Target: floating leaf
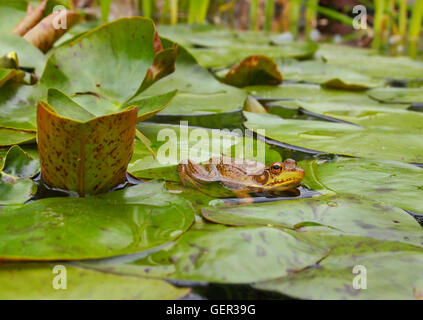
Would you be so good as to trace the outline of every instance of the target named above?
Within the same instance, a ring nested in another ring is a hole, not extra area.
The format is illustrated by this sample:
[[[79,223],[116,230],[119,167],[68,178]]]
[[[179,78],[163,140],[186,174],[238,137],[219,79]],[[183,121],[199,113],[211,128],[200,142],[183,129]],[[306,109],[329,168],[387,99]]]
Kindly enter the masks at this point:
[[[352,194],[392,204],[405,210],[410,210],[414,212],[423,212],[423,169],[413,165],[391,161],[376,161],[361,159],[355,159],[341,158],[336,161],[319,161],[315,160],[302,162],[301,167],[306,170],[307,174],[303,182],[307,187],[320,191],[333,191],[340,194]],[[363,221],[367,219],[363,216]]]
[[[174,245],[151,254],[147,257],[125,263],[121,263],[117,260],[109,262],[100,261],[88,264],[92,267],[105,270],[113,270],[119,273],[171,279],[201,281],[224,283],[247,283],[280,277],[313,264],[326,254],[326,249],[314,247],[311,243],[303,242],[291,234],[278,229],[265,227],[255,228],[244,227],[234,228],[207,224],[203,224],[193,228],[182,236]]]
[[[329,64],[336,66],[343,67],[348,66],[348,68],[366,76],[382,79],[390,78],[399,79],[420,79],[423,72],[423,62],[406,57],[393,57],[377,55],[375,51],[357,48],[353,48],[339,45],[324,44],[320,45],[316,55],[321,56]]]
[[[35,138],[35,134],[34,132],[26,131],[22,131],[13,129],[5,128],[0,128],[0,146],[9,146],[17,144],[21,144],[26,143],[33,142]]]
[[[12,299],[24,300],[28,299],[35,300],[41,300],[45,299],[52,300],[65,300],[69,299],[74,300],[106,300],[123,299],[127,300],[174,299],[181,298],[189,293],[189,289],[185,288],[177,288],[161,280],[144,279],[88,270],[65,264],[14,264],[7,263],[0,266],[0,281],[2,285],[2,289],[0,293],[0,298],[5,300]],[[66,289],[62,290],[53,287],[53,283],[58,285],[60,289],[65,284],[61,282],[66,275]],[[55,283],[55,277],[58,277]]]
[[[0,171],[0,205],[16,205],[24,203],[34,195],[37,189],[35,183],[30,179],[35,173],[39,171],[39,165],[38,161],[33,159],[18,146],[12,146],[5,155],[5,159],[2,165],[2,171]]]
[[[211,157],[223,154],[235,157],[243,157],[253,160],[261,160],[254,156],[256,149],[258,155],[265,155],[264,162],[269,163],[281,160],[278,152],[271,150],[264,142],[255,140],[251,137],[243,137],[236,134],[238,132],[223,131],[214,131],[210,129],[162,124],[143,123],[138,125],[139,130],[152,142],[151,146],[158,159],[154,159],[149,151],[143,144],[138,141],[135,142],[134,153],[127,171],[139,178],[152,179],[163,179],[169,181],[180,181],[177,171],[177,166],[182,160],[190,158],[192,161],[200,162],[209,160]],[[242,133],[239,129],[238,133]]]
[[[271,59],[265,56],[251,56],[246,58],[231,68],[223,78],[223,82],[238,87],[244,87],[254,85],[276,85],[282,82],[282,76],[278,70],[275,62]]]
[[[148,89],[133,99],[135,101],[139,98],[160,95],[168,91],[170,88],[179,90],[175,97],[166,108],[165,110],[159,113],[160,118],[170,115],[178,116],[180,120],[184,116],[203,117],[208,118],[214,114],[240,111],[243,107],[247,94],[242,90],[223,84],[217,80],[205,69],[198,65],[190,53],[183,47],[179,45],[176,63],[176,71],[172,74],[154,84]],[[165,47],[171,47],[175,44],[167,40],[162,40]]]
[[[202,209],[202,215],[212,222],[235,226],[272,226],[304,231],[314,228],[319,229],[323,227],[328,230],[337,230],[343,235],[352,235],[375,239],[408,243],[423,247],[423,236],[422,229],[415,219],[404,211],[395,207],[375,201],[352,196],[345,192],[345,195],[325,196],[294,200],[280,201],[238,206],[206,207]]]
[[[380,101],[386,103],[403,103],[407,104],[414,103],[423,103],[423,88],[379,88],[368,91],[368,95],[375,100]]]
[[[423,289],[423,283],[420,276],[423,262],[423,249],[408,245],[383,241],[379,241],[357,237],[318,236],[321,241],[325,241],[333,250],[317,265],[306,268],[297,273],[293,273],[280,279],[255,284],[254,287],[258,289],[276,291],[295,298],[308,299],[394,299],[418,299]],[[398,272],[398,270],[407,270],[407,272]],[[356,288],[353,287],[353,280],[356,284]],[[365,275],[365,284],[362,280]]]
[[[349,90],[364,90],[370,88],[380,87],[384,85],[383,81],[372,78],[351,70],[345,67],[335,66],[317,61],[306,61],[302,62],[288,61],[283,61],[280,68],[286,80],[292,80],[309,82],[321,84],[327,87],[331,88]]]
[[[133,253],[153,248],[173,240],[189,228],[194,220],[194,211],[188,202],[168,193],[160,182],[152,182],[142,184],[122,190],[85,198],[45,198],[17,208],[4,207],[0,211],[0,236],[3,240],[0,249],[0,260],[68,260],[91,259]]]
[[[247,119],[245,126],[252,130],[265,129],[266,136],[275,140],[295,146],[328,153],[362,157],[372,159],[383,159],[407,162],[423,162],[423,142],[421,138],[422,129],[421,125],[423,116],[416,112],[410,112],[402,117],[401,123],[396,113],[387,113],[374,119],[365,118],[363,122],[368,128],[348,124],[323,121],[299,120],[283,119],[273,115],[244,112]],[[391,120],[395,126],[388,126]]]

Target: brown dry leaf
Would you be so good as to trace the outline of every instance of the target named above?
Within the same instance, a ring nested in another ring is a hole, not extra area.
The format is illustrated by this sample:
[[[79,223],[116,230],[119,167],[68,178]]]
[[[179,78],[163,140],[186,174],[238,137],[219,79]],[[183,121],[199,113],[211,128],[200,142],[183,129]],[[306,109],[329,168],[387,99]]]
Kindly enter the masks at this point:
[[[12,33],[17,35],[19,36],[23,36],[35,26],[42,18],[47,2],[47,0],[44,0],[34,9],[33,10],[30,4],[28,5],[27,14],[15,27],[12,31]]]
[[[24,38],[42,51],[47,52],[60,37],[69,29],[79,21],[80,14],[73,11],[67,10],[64,12],[60,11],[54,12],[49,15],[42,20],[34,27],[24,35]]]

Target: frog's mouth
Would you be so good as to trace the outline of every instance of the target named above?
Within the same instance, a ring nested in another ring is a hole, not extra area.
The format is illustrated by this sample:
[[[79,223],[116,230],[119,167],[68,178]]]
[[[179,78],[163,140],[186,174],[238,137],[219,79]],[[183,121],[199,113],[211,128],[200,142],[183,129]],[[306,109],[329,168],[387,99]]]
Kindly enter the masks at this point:
[[[305,176],[305,173],[303,169],[298,168],[295,170],[290,171],[286,171],[283,173],[283,177],[276,177],[273,181],[266,183],[266,187],[270,188],[273,190],[282,191],[291,189],[297,187]]]

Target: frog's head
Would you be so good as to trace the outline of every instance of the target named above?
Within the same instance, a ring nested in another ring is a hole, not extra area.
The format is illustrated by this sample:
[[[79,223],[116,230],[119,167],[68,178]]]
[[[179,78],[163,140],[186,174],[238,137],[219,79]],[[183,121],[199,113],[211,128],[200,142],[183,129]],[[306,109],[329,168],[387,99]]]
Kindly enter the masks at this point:
[[[304,170],[296,166],[296,161],[291,159],[287,159],[283,162],[275,162],[268,168],[264,170],[262,174],[256,176],[255,179],[257,183],[263,186],[267,189],[281,191],[288,190],[297,187],[305,176]]]

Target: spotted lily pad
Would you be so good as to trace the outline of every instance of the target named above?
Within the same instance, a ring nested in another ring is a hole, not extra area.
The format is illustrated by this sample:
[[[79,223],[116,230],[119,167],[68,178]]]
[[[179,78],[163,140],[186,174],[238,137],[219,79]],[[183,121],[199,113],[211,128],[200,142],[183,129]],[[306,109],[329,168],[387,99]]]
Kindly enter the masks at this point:
[[[0,293],[0,298],[5,300],[12,299],[24,300],[28,299],[35,300],[41,300],[45,299],[52,300],[108,300],[123,299],[127,300],[174,299],[181,298],[189,293],[189,289],[185,288],[177,288],[161,280],[143,279],[88,270],[65,264],[40,264],[42,263],[21,264],[7,263],[0,266],[0,282],[2,285],[2,289]]]
[[[254,284],[255,288],[279,292],[291,297],[305,299],[350,299],[354,300],[363,299],[421,299],[423,295],[423,280],[417,275],[421,274],[423,261],[423,250],[410,245],[374,240],[358,237],[342,237],[317,235],[321,241],[325,241],[332,249],[329,254],[316,265],[304,269],[299,272],[275,280]],[[406,272],[398,272],[398,270],[406,270]]]
[[[34,142],[35,137],[35,133],[30,131],[26,131],[6,128],[0,128],[0,146],[9,146],[17,144],[21,144],[25,143]]]
[[[110,261],[101,261],[90,263],[89,266],[103,270],[112,270],[119,273],[171,279],[202,281],[224,283],[247,283],[280,277],[301,269],[308,265],[313,264],[327,253],[325,249],[314,247],[311,243],[303,242],[291,234],[278,229],[266,227],[254,228],[247,227],[233,228],[223,226],[207,224],[199,224],[183,235],[175,244],[154,253],[141,259],[120,263],[118,259]]]
[[[13,146],[8,151],[5,156],[0,173],[0,205],[16,205],[24,203],[34,195],[37,189],[36,184],[30,179],[35,173],[39,171],[39,162],[33,159],[18,146]]]
[[[125,189],[87,198],[47,198],[36,201],[17,208],[5,207],[0,210],[0,237],[4,239],[0,248],[0,260],[67,260],[90,259],[120,255],[137,252],[153,248],[173,240],[178,237],[190,227],[194,220],[194,211],[188,202],[168,193],[160,182],[149,182]]]
[[[307,172],[306,176],[303,182],[306,186],[315,190],[324,191],[332,191],[341,194],[349,193],[392,204],[403,209],[423,213],[423,169],[413,165],[391,161],[377,161],[362,159],[341,158],[336,161],[321,161],[315,160],[302,162],[301,165]]]
[[[235,226],[271,226],[291,229],[305,232],[314,228],[338,231],[344,235],[351,235],[382,240],[402,242],[408,243],[423,247],[423,230],[416,220],[404,211],[393,206],[364,198],[355,197],[346,193],[343,195],[330,195],[303,199],[284,201],[279,201],[248,205],[236,206],[210,206],[202,209],[202,215],[212,222]]]
[[[423,162],[423,142],[421,138],[423,116],[416,112],[403,113],[401,123],[396,113],[382,113],[381,117],[365,117],[362,123],[364,127],[348,124],[323,121],[299,120],[283,119],[273,115],[244,112],[247,119],[245,126],[252,130],[265,129],[266,136],[275,140],[292,145],[328,153],[362,157],[372,159],[383,159],[407,162]],[[393,126],[389,126],[392,120]]]

